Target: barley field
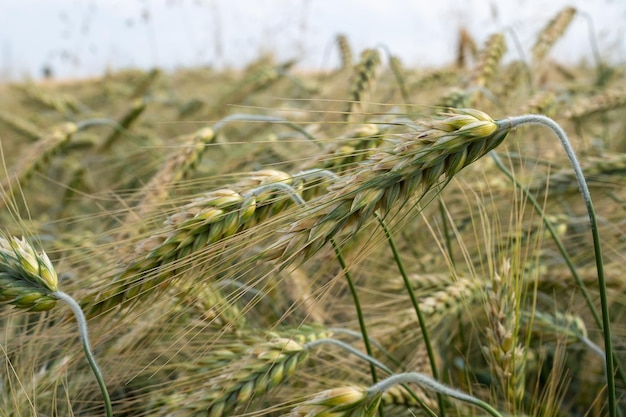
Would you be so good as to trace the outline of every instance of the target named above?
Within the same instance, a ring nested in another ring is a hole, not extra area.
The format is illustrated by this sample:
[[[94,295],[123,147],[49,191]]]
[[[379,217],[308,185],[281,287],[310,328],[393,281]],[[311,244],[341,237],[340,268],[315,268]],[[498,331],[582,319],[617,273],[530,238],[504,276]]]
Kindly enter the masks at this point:
[[[341,58],[341,67],[315,72],[299,71],[296,61],[278,62],[269,54],[240,70],[187,69],[174,72],[124,70],[86,81],[0,84],[1,191],[0,286],[0,416],[159,416],[166,417],[287,416],[291,417],[448,416],[623,416],[626,411],[626,277],[626,69],[597,59],[588,65],[564,66],[551,59],[552,48],[569,26],[580,24],[575,8],[566,8],[545,25],[527,56],[503,62],[504,51],[516,49],[509,33],[494,33],[481,45],[461,29],[455,65],[439,68],[408,68],[386,46],[354,52],[348,37],[338,34],[333,52]]]

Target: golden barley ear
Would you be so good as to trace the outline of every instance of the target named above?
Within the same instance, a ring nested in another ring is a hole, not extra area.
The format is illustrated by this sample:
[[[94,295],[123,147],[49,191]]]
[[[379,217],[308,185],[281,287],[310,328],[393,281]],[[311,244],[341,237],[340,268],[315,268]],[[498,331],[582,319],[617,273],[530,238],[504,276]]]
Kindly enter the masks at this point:
[[[485,113],[471,109],[453,109],[438,119],[422,123],[421,133],[402,136],[401,140],[389,143],[356,167],[351,175],[342,177],[329,188],[330,192],[310,201],[307,208],[284,230],[282,235],[266,252],[267,258],[280,259],[284,265],[309,258],[341,231],[348,230],[350,236],[354,235],[377,209],[384,214],[413,196],[422,197],[437,184],[453,177],[462,169],[484,155],[503,141],[509,130],[501,127]]]
[[[363,107],[364,96],[372,87],[377,75],[377,71],[381,63],[380,53],[375,49],[366,49],[361,55],[361,59],[355,69],[350,89],[350,97],[345,115],[346,121],[352,121],[357,113],[361,112]]]
[[[506,51],[506,42],[502,33],[496,33],[489,37],[479,55],[477,63],[473,71],[471,85],[477,87],[486,87],[492,82],[499,68],[501,59]]]
[[[339,34],[336,38],[336,42],[339,48],[341,59],[341,70],[351,69],[353,65],[353,54],[347,36],[344,34]]]
[[[576,13],[576,9],[572,7],[567,7],[562,10],[553,18],[546,25],[540,32],[532,49],[533,61],[534,63],[538,63],[543,60],[553,46],[563,35],[569,26]]]

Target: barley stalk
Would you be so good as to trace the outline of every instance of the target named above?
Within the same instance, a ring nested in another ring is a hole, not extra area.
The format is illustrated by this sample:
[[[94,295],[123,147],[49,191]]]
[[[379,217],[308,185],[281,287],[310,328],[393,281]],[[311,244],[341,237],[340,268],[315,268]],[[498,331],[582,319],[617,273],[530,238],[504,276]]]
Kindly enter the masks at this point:
[[[489,85],[494,78],[498,70],[502,57],[506,51],[506,45],[504,35],[500,33],[496,33],[489,37],[479,55],[477,63],[473,71],[471,82],[471,86],[481,87],[485,87]]]
[[[289,413],[284,416],[286,417],[373,417],[377,412],[382,400],[382,393],[370,396],[366,388],[351,386],[344,386],[327,390],[320,393],[310,400],[303,403],[295,408]]]
[[[532,49],[533,58],[533,62],[537,63],[544,59],[556,41],[561,38],[571,22],[576,13],[576,9],[572,7],[567,7],[562,10],[552,19],[548,23],[540,32]]]
[[[56,154],[57,155],[70,140],[73,134],[77,132],[78,128],[76,124],[72,123],[65,123],[54,128],[51,132],[40,139],[30,147],[28,154],[21,157],[16,164],[10,171],[7,178],[3,179],[0,189],[13,194],[17,192],[19,188],[25,187],[27,183],[35,173],[41,171],[46,168]]]
[[[602,92],[580,101],[576,103],[569,109],[565,113],[565,117],[576,120],[580,119],[626,106],[626,91],[622,89],[616,89]]]
[[[12,304],[19,308],[31,311],[42,311],[49,310],[56,305],[56,300],[61,300],[68,304],[76,317],[85,355],[100,387],[104,399],[107,417],[112,417],[112,408],[109,396],[100,370],[94,359],[88,336],[87,323],[79,304],[70,296],[58,290],[58,276],[50,260],[45,252],[36,252],[32,245],[24,238],[20,239],[13,237],[9,239],[0,236],[0,302]]]
[[[146,218],[149,213],[161,202],[165,201],[169,195],[171,187],[181,180],[187,177],[199,162],[209,143],[213,142],[215,138],[215,134],[212,128],[203,128],[192,134],[176,153],[169,157],[163,166],[137,194],[139,202],[133,209],[132,213],[133,217],[140,219]]]
[[[346,121],[353,121],[355,114],[362,112],[364,95],[372,86],[376,78],[376,73],[381,62],[380,53],[375,49],[369,49],[362,52],[360,62],[357,64],[350,89],[350,99],[346,110],[345,117]]]
[[[19,134],[25,136],[30,139],[35,140],[43,136],[44,134],[39,128],[29,121],[9,112],[0,111],[0,121],[6,125]]]
[[[117,124],[122,129],[118,128],[114,129],[103,141],[100,145],[98,150],[101,152],[108,152],[121,136],[121,132],[129,129],[130,127],[139,117],[145,110],[147,106],[147,101],[144,99],[136,99],[132,104],[118,119]]]
[[[339,34],[336,38],[336,42],[339,48],[341,59],[341,69],[344,70],[351,69],[353,65],[353,57],[352,50],[349,43],[347,36],[344,34]]]
[[[37,253],[25,238],[20,239],[13,237],[9,239],[0,236],[0,302],[12,304],[19,308],[34,311],[42,311],[49,310],[56,305],[56,298],[52,294],[57,291],[58,281],[57,274],[45,252]]]
[[[246,355],[220,371],[219,376],[212,379],[209,389],[203,393],[203,401],[209,404],[207,411],[207,416],[212,417],[230,416],[237,407],[242,406],[258,396],[279,385],[294,373],[300,364],[308,358],[308,353],[301,344],[289,339],[279,338],[262,344],[251,349]]]
[[[486,302],[489,325],[486,330],[487,344],[483,346],[484,355],[491,370],[491,374],[498,380],[500,389],[510,405],[514,407],[522,401],[525,393],[525,360],[524,347],[518,343],[516,314],[518,301],[513,287],[515,284],[510,265],[506,262],[500,274],[494,274],[487,296]]]
[[[166,220],[166,230],[140,241],[135,248],[135,252],[117,272],[110,290],[96,294],[95,304],[90,309],[88,316],[102,313],[140,295],[145,296],[148,292],[185,269],[185,265],[179,261],[213,244],[275,216],[289,206],[289,195],[275,192],[280,185],[286,186],[292,183],[297,188],[302,186],[302,181],[308,178],[317,179],[317,171],[307,172],[294,176],[275,170],[263,170],[255,173],[233,188],[244,190],[240,192],[230,189],[222,189],[211,192],[189,204]]]
[[[474,40],[465,27],[461,27],[458,32],[457,53],[455,63],[458,68],[465,68],[467,59],[466,55],[468,50],[472,58],[476,57],[478,53],[478,49]]]
[[[444,114],[444,119],[423,123],[423,132],[414,136],[408,135],[401,141],[384,146],[366,160],[358,165],[351,176],[343,178],[329,188],[330,192],[310,202],[306,211],[299,216],[276,242],[266,252],[267,257],[290,262],[309,258],[338,233],[350,227],[350,234],[355,234],[377,209],[384,215],[399,201],[405,201],[419,189],[419,195],[423,195],[443,178],[448,179],[495,147],[505,138],[508,130],[502,129],[486,114],[475,110],[461,109]]]

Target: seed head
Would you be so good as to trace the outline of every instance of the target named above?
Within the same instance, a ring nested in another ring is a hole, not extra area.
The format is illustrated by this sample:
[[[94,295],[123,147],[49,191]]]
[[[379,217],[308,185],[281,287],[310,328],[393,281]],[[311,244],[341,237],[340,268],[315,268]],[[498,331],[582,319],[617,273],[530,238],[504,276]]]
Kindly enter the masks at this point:
[[[17,307],[38,311],[48,310],[55,305],[56,299],[49,294],[58,290],[58,279],[57,274],[50,260],[44,251],[37,253],[31,245],[25,238],[19,239],[15,237],[8,239],[0,236],[0,302],[13,304]]]

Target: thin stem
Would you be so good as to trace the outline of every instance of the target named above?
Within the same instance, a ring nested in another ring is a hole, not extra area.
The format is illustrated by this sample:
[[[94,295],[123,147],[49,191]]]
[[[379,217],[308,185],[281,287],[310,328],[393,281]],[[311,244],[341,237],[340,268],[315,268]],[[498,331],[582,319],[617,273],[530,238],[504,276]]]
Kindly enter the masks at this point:
[[[320,339],[309,342],[303,345],[303,348],[307,350],[313,348],[318,345],[325,344],[333,344],[344,349],[349,352],[366,361],[371,365],[374,365],[384,371],[393,376],[393,372],[384,364],[372,357],[359,351],[350,345],[341,341],[331,338],[323,338],[325,339]],[[437,417],[411,389],[406,384],[402,384],[409,394],[423,409],[430,417]]]
[[[378,342],[374,339],[370,339],[371,344],[376,347],[379,351],[398,367],[402,368],[401,362],[396,359],[393,355]],[[340,328],[329,328],[328,330],[334,334],[343,334],[352,336],[357,338],[362,339],[362,334],[356,331],[350,329]]]
[[[523,192],[525,196],[532,204],[535,210],[541,217],[545,226],[552,238],[572,274],[575,281],[583,295],[592,314],[598,326],[602,326],[602,322],[599,314],[584,283],[579,275],[573,262],[552,224],[546,216],[541,206],[533,195],[529,191],[526,187],[522,186],[519,182],[503,163],[500,157],[492,150],[489,154],[494,161],[497,167]]]
[[[334,240],[330,240],[331,243],[341,266],[349,286],[350,291],[352,295],[363,340],[366,350],[368,356],[373,357],[371,345],[364,319],[360,302],[355,286],[350,274],[344,258],[339,248]],[[377,379],[376,368],[371,362],[370,367],[373,382],[376,383]]]
[[[473,404],[485,410],[491,415],[495,417],[503,417],[500,413],[484,401],[465,393],[445,385],[422,374],[413,372],[394,375],[376,384],[369,388],[368,392],[372,395],[385,391],[393,386],[398,384],[415,383],[421,386],[432,390],[440,394],[444,394],[453,398]]]
[[[390,231],[382,217],[376,212],[374,214],[385,234],[387,238],[395,260],[416,313],[423,337],[433,376],[437,380],[439,379],[439,375],[435,357],[424,317],[419,307],[419,304],[416,297],[398,251]],[[441,417],[445,417],[445,411],[443,397],[441,393],[437,392],[437,399]]]
[[[84,351],[86,357],[100,388],[104,400],[106,413],[107,417],[112,417],[113,415],[111,401],[102,374],[96,362],[92,352],[88,336],[88,332],[86,319],[78,303],[69,295],[61,291],[57,291],[50,294],[54,297],[67,303],[73,312],[76,318],[78,324],[80,336]]]
[[[598,289],[600,297],[605,348],[608,403],[610,417],[617,417],[617,412],[613,352],[608,301],[599,232],[596,216],[589,190],[580,165],[566,133],[554,120],[542,115],[524,115],[507,118],[497,122],[502,128],[511,129],[523,125],[539,125],[549,128],[556,134],[570,161],[576,176],[581,194],[588,212],[593,241],[595,259],[598,276]]]
[[[318,339],[307,343],[303,345],[303,349],[311,349],[318,345],[325,344],[333,344],[342,348],[360,358],[366,361],[371,365],[376,366],[390,375],[394,372],[385,365],[371,356],[363,353],[350,345],[342,341],[331,338],[325,338],[323,339]]]

